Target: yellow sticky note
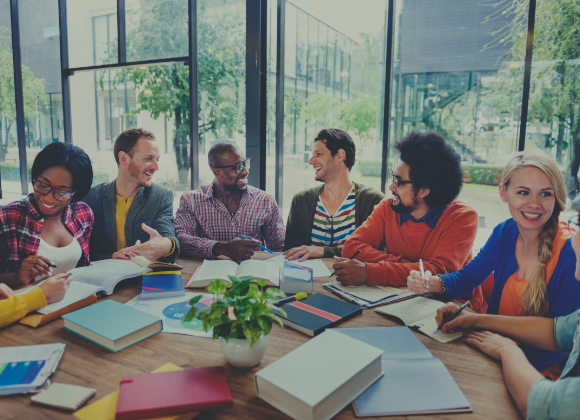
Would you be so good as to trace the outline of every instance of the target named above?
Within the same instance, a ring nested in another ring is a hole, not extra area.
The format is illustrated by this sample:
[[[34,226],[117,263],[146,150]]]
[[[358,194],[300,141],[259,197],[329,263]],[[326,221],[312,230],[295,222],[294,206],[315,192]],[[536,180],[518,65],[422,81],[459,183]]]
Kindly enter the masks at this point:
[[[119,395],[119,391],[114,392],[79,410],[73,413],[74,416],[80,420],[115,420],[116,409]],[[190,420],[200,413],[195,412],[174,416],[169,416],[152,419],[149,420]],[[182,370],[182,368],[172,363],[168,363],[156,369],[152,373],[168,372]]]

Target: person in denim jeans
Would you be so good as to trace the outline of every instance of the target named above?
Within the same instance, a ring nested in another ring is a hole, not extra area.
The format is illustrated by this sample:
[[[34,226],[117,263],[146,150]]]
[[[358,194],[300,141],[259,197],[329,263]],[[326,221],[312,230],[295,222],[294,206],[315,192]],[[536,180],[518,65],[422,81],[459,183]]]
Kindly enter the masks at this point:
[[[506,385],[523,416],[529,420],[550,419],[578,419],[580,411],[580,339],[579,335],[580,323],[580,309],[570,314],[553,319],[542,317],[516,317],[493,315],[481,315],[464,311],[452,321],[446,323],[442,328],[444,334],[459,330],[477,330],[465,334],[464,341],[476,347],[489,356],[501,361]],[[528,361],[515,341],[545,349],[571,353],[559,379],[554,382],[542,376]],[[575,278],[580,281],[580,233],[576,233],[572,240],[572,246],[576,255],[576,265]],[[439,326],[445,317],[458,307],[453,304],[448,304],[438,310],[436,319]],[[578,218],[568,223],[578,225]]]

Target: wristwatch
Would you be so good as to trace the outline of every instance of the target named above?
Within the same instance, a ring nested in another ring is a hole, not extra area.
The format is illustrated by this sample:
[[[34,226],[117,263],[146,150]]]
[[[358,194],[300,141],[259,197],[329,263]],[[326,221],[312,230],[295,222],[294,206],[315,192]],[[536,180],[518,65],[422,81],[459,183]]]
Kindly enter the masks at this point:
[[[443,278],[440,276],[438,276],[440,281],[440,291],[436,293],[437,295],[444,296],[446,293],[446,289],[445,287]]]

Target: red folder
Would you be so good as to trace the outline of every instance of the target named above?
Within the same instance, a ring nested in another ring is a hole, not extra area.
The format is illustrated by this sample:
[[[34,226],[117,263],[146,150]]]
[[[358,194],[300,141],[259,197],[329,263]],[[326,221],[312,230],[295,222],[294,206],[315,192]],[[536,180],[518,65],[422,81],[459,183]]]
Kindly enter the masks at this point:
[[[121,381],[115,420],[129,420],[182,414],[182,413],[232,407],[233,403],[231,393],[224,368],[220,366],[168,372],[143,374],[126,376]]]

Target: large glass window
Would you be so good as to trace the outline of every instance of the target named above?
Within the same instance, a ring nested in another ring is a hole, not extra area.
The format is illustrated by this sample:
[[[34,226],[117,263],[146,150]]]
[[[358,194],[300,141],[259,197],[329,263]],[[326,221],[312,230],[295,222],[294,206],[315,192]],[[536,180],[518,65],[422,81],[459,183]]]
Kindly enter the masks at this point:
[[[527,28],[527,10],[517,17],[505,7],[495,7],[490,3],[473,0],[452,0],[444,4],[414,0],[397,1],[395,19],[393,80],[391,96],[391,144],[414,130],[436,131],[446,137],[461,156],[466,181],[459,198],[477,210],[480,216],[480,227],[492,228],[510,216],[506,206],[502,206],[497,191],[497,185],[503,166],[517,150],[521,109],[525,48],[514,51],[506,29],[515,22],[519,23],[518,36],[523,37],[524,45]],[[398,156],[395,150],[391,149],[391,168]]]
[[[381,128],[379,121],[384,100],[385,1],[379,1],[362,3],[343,1],[338,5],[329,0],[317,0],[305,4],[297,1],[286,4],[285,83],[286,99],[285,118],[283,213],[286,218],[293,195],[301,190],[317,185],[312,169],[308,163],[316,135],[322,128],[337,128],[348,131],[357,146],[357,163],[351,172],[351,179],[380,189],[380,159],[382,151]]]

